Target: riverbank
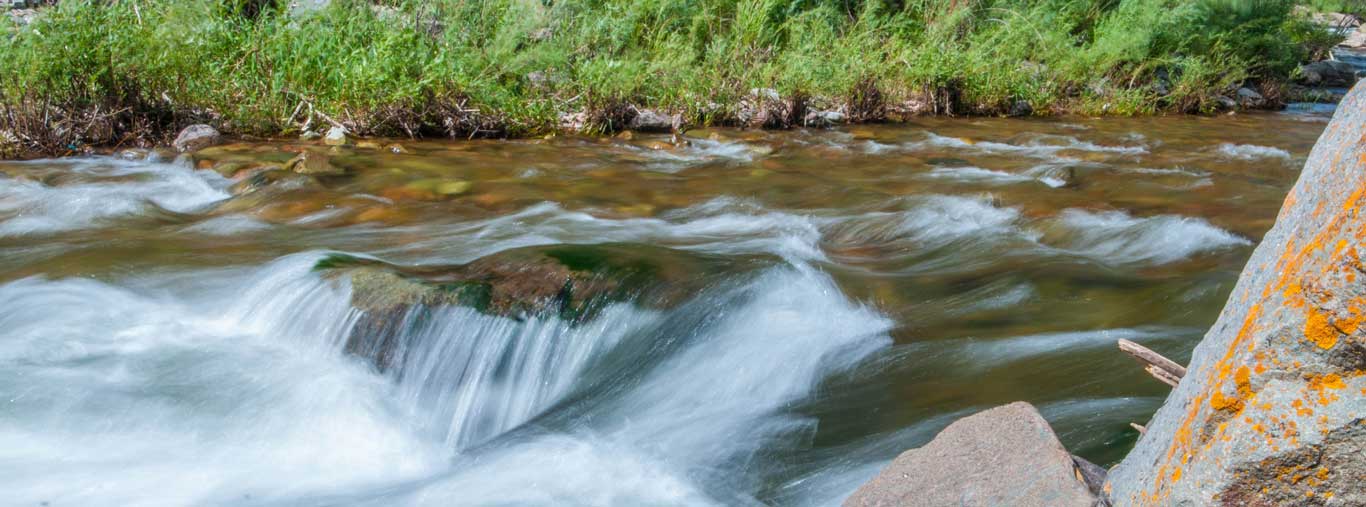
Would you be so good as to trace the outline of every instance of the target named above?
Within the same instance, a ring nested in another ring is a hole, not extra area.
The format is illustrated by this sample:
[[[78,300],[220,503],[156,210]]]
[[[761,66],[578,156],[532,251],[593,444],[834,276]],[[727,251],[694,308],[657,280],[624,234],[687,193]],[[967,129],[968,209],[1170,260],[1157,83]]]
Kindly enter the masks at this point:
[[[1285,101],[1299,66],[1337,42],[1290,1],[1259,2],[1131,0],[1100,5],[1078,1],[878,2],[603,2],[385,2],[194,2],[60,3],[0,26],[0,154],[8,156],[78,154],[94,146],[163,146],[184,126],[203,122],[238,137],[312,135],[338,126],[355,135],[418,137],[528,137],[568,131],[592,133],[718,125],[782,127],[905,120],[919,115],[1133,115],[1276,107]]]

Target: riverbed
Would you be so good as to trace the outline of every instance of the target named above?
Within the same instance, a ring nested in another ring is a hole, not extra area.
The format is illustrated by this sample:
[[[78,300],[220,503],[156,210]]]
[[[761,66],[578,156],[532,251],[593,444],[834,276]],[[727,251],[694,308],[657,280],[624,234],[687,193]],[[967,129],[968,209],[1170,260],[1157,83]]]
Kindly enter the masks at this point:
[[[1071,451],[1104,466],[1120,460],[1168,390],[1114,347],[1124,337],[1183,362],[1217,315],[1252,249],[1269,227],[1331,111],[1299,107],[1290,112],[1211,117],[1015,119],[922,119],[909,124],[784,131],[697,129],[675,140],[668,135],[453,141],[382,140],[333,149],[295,140],[235,142],[189,156],[130,149],[87,157],[0,163],[0,489],[6,505],[835,505],[900,451],[922,444],[957,416],[1019,399],[1037,405]],[[405,266],[462,264],[512,249],[543,245],[608,243],[626,248],[663,248],[752,269],[693,273],[706,287],[668,309],[617,301],[583,322],[536,314],[513,319],[452,306],[432,314],[402,364],[382,370],[344,346],[358,318],[347,280],[324,276],[313,268],[330,254],[347,253]],[[264,178],[260,168],[324,149],[332,170],[308,177]]]

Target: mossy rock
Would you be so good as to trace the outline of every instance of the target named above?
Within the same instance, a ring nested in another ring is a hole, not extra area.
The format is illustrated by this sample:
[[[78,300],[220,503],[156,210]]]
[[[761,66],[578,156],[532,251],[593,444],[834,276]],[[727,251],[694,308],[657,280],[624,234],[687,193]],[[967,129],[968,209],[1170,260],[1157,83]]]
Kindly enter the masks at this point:
[[[710,276],[731,274],[769,262],[756,257],[753,262],[737,262],[709,255],[652,246],[631,244],[601,244],[597,245],[559,245],[528,247],[504,251],[461,265],[439,266],[398,266],[376,260],[341,254],[330,255],[319,261],[314,268],[331,276],[350,275],[353,306],[370,313],[385,313],[414,306],[466,306],[488,314],[519,318],[535,315],[553,315],[576,322],[592,318],[606,304],[631,300],[646,307],[671,307],[701,290]]]

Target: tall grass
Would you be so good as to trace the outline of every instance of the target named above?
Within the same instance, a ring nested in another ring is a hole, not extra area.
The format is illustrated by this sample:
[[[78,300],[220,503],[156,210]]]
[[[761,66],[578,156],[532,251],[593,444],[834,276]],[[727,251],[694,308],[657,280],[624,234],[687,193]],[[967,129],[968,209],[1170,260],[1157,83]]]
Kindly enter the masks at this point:
[[[238,134],[278,135],[337,122],[363,135],[529,135],[556,130],[565,113],[583,113],[588,130],[616,129],[639,107],[681,114],[692,124],[734,123],[754,101],[752,90],[772,88],[797,109],[842,109],[861,121],[925,109],[951,114],[1000,114],[1024,102],[1036,113],[1065,112],[1124,114],[1209,111],[1218,97],[1241,85],[1274,86],[1286,79],[1305,54],[1294,33],[1306,33],[1289,0],[445,0],[335,1],[326,11],[292,15],[274,2],[255,0],[64,0],[30,25],[0,28],[0,128],[29,148],[51,151],[91,144],[156,142],[186,123],[206,120]]]

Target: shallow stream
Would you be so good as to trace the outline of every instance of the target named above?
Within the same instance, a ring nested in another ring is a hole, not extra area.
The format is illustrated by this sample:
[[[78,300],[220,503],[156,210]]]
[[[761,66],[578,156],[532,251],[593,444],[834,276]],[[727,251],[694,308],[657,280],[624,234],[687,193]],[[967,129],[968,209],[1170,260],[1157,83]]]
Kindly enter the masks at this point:
[[[0,505],[835,505],[900,451],[924,443],[956,416],[1019,399],[1038,405],[1070,450],[1105,466],[1122,458],[1166,391],[1113,346],[1119,337],[1137,341],[1183,362],[1218,312],[1251,250],[1270,225],[1326,119],[1321,109],[1290,113],[1132,119],[927,119],[904,125],[779,132],[696,130],[675,144],[668,136],[365,144],[327,153],[337,174],[253,184],[261,163],[283,163],[308,146],[296,141],[242,143],[216,147],[189,159],[134,151],[85,158],[0,163]],[[668,310],[616,302],[585,323],[542,315],[513,320],[452,306],[431,313],[400,366],[381,372],[342,346],[358,319],[346,281],[321,276],[312,267],[329,252],[360,254],[403,265],[456,264],[513,248],[564,243],[616,243],[708,254],[736,264],[774,258],[760,268],[709,280],[707,288]]]

